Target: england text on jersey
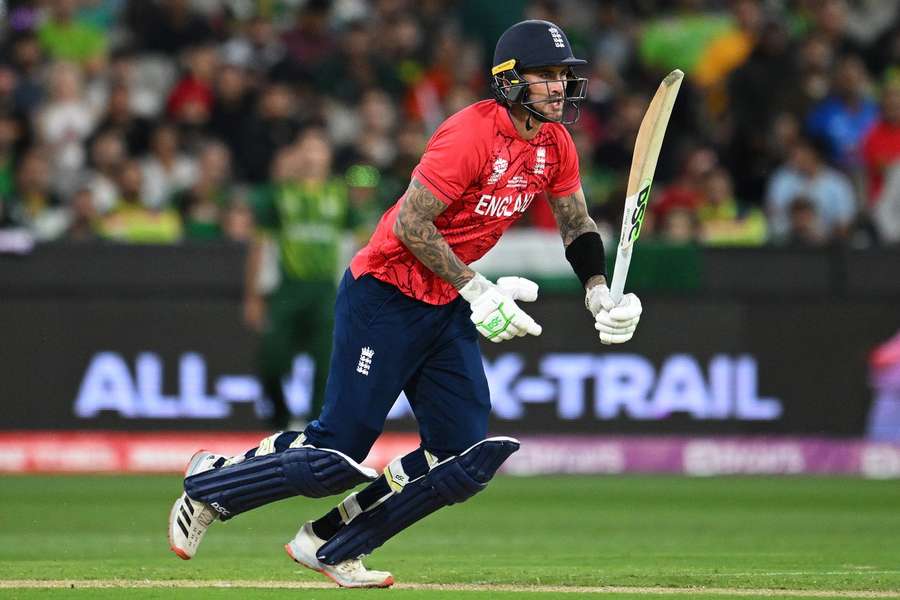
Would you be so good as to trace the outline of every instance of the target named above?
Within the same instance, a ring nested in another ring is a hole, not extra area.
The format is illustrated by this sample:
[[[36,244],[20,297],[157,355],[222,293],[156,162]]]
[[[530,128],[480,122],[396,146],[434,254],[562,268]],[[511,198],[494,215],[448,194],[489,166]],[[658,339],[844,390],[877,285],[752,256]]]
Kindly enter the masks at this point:
[[[573,193],[580,187],[577,155],[570,135],[562,125],[547,122],[532,140],[523,140],[517,133],[505,108],[490,100],[476,103],[448,118],[432,136],[420,161],[412,175],[449,207],[435,220],[435,225],[459,258],[468,264],[478,259],[494,246],[504,231],[523,215],[532,202],[547,193],[556,197]],[[382,217],[370,241],[352,260],[351,269],[355,277],[368,273],[399,288],[406,295],[431,304],[447,304],[459,295],[452,286],[425,267],[397,238],[392,231],[398,210],[403,201],[402,197]]]

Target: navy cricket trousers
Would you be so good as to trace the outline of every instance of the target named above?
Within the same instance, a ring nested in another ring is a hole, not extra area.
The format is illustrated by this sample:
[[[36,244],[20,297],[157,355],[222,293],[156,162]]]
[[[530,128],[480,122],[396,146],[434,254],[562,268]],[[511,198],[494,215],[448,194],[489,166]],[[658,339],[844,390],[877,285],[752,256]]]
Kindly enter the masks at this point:
[[[322,414],[304,430],[309,442],[318,447],[339,450],[357,461],[362,461],[382,431],[387,414],[401,392],[405,392],[417,420],[423,447],[438,456],[458,453],[486,437],[490,406],[489,391],[478,343],[478,334],[471,320],[469,305],[461,297],[446,305],[435,306],[410,298],[391,285],[366,274],[355,279],[348,268],[340,284],[335,305],[333,348]]]

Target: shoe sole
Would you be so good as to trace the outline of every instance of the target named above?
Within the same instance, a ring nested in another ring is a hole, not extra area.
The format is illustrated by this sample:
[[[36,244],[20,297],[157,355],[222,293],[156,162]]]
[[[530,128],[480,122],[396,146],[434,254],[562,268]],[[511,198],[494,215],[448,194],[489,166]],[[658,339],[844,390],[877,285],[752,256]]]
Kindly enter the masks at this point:
[[[357,585],[347,585],[343,584],[325,570],[312,567],[297,559],[288,543],[283,546],[289,557],[296,563],[306,568],[321,574],[327,577],[337,585],[343,588],[353,589],[364,588],[386,588],[393,585],[394,581],[392,576],[387,577],[384,581],[378,583]]]
[[[180,504],[181,499],[180,497],[175,502],[170,512],[168,526],[167,534],[170,550],[183,560],[189,560],[193,557],[183,549],[176,546],[173,539],[172,532],[174,524],[174,521],[177,517],[177,510]]]
[[[167,532],[167,536],[170,550],[183,560],[189,560],[193,557],[185,550],[176,546],[173,540],[172,533],[175,519],[177,518],[176,512],[180,502],[180,497],[175,502],[170,512]],[[183,476],[187,477],[191,469],[200,456],[208,453],[206,450],[202,449],[194,453],[186,465]]]

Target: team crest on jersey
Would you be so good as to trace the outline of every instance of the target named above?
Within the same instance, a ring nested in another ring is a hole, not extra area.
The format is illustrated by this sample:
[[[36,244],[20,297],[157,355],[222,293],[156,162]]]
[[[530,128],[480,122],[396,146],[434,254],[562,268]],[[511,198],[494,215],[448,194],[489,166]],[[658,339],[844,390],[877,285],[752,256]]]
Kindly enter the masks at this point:
[[[533,170],[533,174],[539,175],[543,174],[546,166],[546,148],[542,146],[536,149],[535,158],[535,162]]]
[[[488,184],[496,184],[500,178],[508,170],[508,161],[502,157],[498,157],[494,161],[491,174],[487,181]]]

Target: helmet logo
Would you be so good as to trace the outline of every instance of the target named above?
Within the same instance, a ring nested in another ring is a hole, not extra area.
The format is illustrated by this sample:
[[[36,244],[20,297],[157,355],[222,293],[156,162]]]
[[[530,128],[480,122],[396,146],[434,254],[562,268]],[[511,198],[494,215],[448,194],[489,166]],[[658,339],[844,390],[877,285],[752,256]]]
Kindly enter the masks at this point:
[[[565,44],[563,40],[562,36],[559,30],[555,27],[549,27],[548,30],[554,43],[555,47],[560,48],[565,48]]]

